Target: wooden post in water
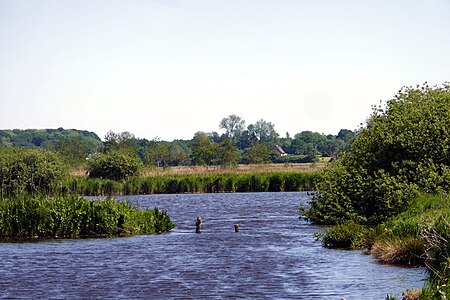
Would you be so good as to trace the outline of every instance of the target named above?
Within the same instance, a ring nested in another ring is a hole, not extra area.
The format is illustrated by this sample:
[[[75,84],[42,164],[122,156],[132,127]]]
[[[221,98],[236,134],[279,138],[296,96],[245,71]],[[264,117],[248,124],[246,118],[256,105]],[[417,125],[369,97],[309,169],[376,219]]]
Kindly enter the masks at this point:
[[[237,223],[235,224],[234,225],[235,232],[239,232],[239,224]]]
[[[196,226],[196,233],[201,233],[201,228],[202,220],[200,216],[199,217],[198,216],[195,224]]]

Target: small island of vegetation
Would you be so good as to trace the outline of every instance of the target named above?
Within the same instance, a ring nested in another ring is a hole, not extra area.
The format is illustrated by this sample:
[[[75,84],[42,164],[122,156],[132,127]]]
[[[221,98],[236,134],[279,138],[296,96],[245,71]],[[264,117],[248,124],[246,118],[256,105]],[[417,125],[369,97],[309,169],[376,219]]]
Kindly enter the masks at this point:
[[[159,233],[168,231],[175,227],[167,213],[156,208],[152,210],[140,210],[125,201],[119,203],[113,198],[90,200],[72,193],[68,193],[64,186],[69,177],[68,169],[61,156],[57,153],[36,149],[1,149],[0,154],[0,194],[2,198],[0,202],[0,238],[9,239],[93,237]]]

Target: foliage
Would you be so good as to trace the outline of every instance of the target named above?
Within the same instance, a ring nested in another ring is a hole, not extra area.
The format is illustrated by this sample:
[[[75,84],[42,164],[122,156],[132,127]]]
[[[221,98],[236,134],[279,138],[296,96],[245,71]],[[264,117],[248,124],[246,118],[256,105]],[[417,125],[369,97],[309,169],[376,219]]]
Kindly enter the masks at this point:
[[[142,167],[142,163],[140,159],[135,155],[131,154],[127,152],[119,151],[114,151],[112,150],[105,153],[98,153],[91,157],[88,163],[89,177],[96,178],[102,178],[116,180],[123,180],[129,177],[138,175]]]
[[[270,151],[267,144],[259,143],[258,144],[254,144],[249,148],[247,150],[244,154],[244,158],[246,163],[253,164],[258,164],[269,163],[270,161]]]
[[[238,164],[239,160],[239,151],[230,138],[225,138],[224,140],[219,146],[217,150],[215,161],[216,166],[217,165],[224,166],[234,166]]]
[[[232,139],[240,135],[244,129],[245,125],[245,120],[244,120],[240,117],[234,114],[222,119],[219,125],[220,130],[221,129],[225,129],[226,133],[225,131],[226,136]]]
[[[404,210],[417,191],[427,192],[450,191],[450,86],[446,84],[442,87],[433,87],[426,86],[402,89],[393,99],[388,101],[385,108],[375,107],[366,127],[359,131],[349,150],[340,157],[338,161],[324,171],[323,180],[317,185],[321,192],[312,203],[311,209],[305,214],[312,222],[322,224],[340,223],[346,220],[355,220],[362,223],[377,224]]]
[[[68,141],[79,141],[83,146],[83,151],[88,154],[94,153],[103,147],[103,145],[99,137],[93,132],[71,129],[57,128],[59,129],[30,129],[22,130],[18,129],[8,130],[0,130],[0,148],[4,147],[11,148],[37,148],[52,149],[57,148],[58,144]]]
[[[66,163],[70,166],[74,167],[83,166],[90,154],[86,142],[78,139],[71,138],[66,140],[61,139],[54,145],[53,150],[61,155]]]
[[[67,175],[67,169],[61,157],[56,153],[40,149],[0,149],[0,195],[8,195],[22,193],[31,193],[44,192],[51,193],[61,188],[62,182]]]
[[[366,229],[362,226],[353,221],[348,221],[348,222],[336,225],[337,226],[327,227],[325,232],[315,232],[315,237],[321,241],[324,247],[335,248],[361,248],[366,234]]]
[[[315,189],[315,183],[319,177],[318,173],[308,172],[270,172],[268,173],[256,173],[242,174],[234,173],[212,174],[201,174],[167,175],[147,177],[131,177],[121,182],[106,179],[92,178],[80,178],[74,177],[67,181],[63,189],[64,193],[73,193],[81,195],[99,196],[108,195],[163,194],[235,192],[259,192],[282,191],[309,191]]]
[[[155,138],[154,140],[150,141],[149,145],[148,145],[146,154],[145,159],[146,164],[148,165],[152,165],[158,167],[164,167],[168,165],[170,160],[170,149],[168,144],[167,143],[163,143],[158,139]]]
[[[175,227],[167,213],[157,209],[141,211],[125,202],[117,202],[111,198],[100,200],[89,200],[76,196],[57,197],[53,199],[42,197],[21,196],[10,199],[4,199],[0,201],[0,236],[4,238],[31,238],[54,237],[88,237],[110,235],[135,234],[144,234],[168,231]]]
[[[365,238],[366,244],[369,239],[370,254],[387,263],[418,264],[426,264],[430,276],[422,291],[413,293],[419,297],[413,299],[446,299],[442,297],[449,294],[450,280],[450,194],[419,195],[412,200],[406,211],[375,227]]]
[[[233,165],[237,158],[239,163],[249,163],[249,161],[259,161],[279,163],[290,162],[310,162],[315,160],[317,155],[332,157],[347,149],[355,133],[344,128],[336,135],[326,135],[309,131],[304,131],[291,138],[288,132],[285,137],[279,137],[274,124],[261,119],[245,128],[245,120],[233,114],[221,120],[219,125],[220,129],[225,129],[225,133],[220,135],[216,132],[197,132],[191,140],[162,141],[157,137],[151,140],[137,138],[131,133],[126,131],[119,133],[110,131],[104,136],[104,143],[92,132],[71,129],[67,130],[61,128],[40,130],[31,129],[27,130],[0,130],[0,148],[41,148],[54,150],[62,155],[66,163],[75,168],[85,166],[87,158],[98,152],[120,151],[139,156],[143,163],[150,166],[211,165]],[[263,144],[269,149],[269,155],[264,154],[262,158],[253,157],[250,159],[245,155],[253,152],[256,144]],[[270,152],[275,145],[279,145],[290,155],[280,159],[279,155]],[[230,144],[227,140],[231,140]]]
[[[139,146],[138,141],[132,133],[128,132],[117,133],[110,131],[105,135],[104,148],[105,152],[114,151],[118,151],[118,150],[132,154],[137,154]]]
[[[217,145],[210,139],[206,133],[201,132],[197,132],[194,137],[191,143],[192,155],[192,160],[195,165],[209,165],[213,164],[214,159],[217,149]]]

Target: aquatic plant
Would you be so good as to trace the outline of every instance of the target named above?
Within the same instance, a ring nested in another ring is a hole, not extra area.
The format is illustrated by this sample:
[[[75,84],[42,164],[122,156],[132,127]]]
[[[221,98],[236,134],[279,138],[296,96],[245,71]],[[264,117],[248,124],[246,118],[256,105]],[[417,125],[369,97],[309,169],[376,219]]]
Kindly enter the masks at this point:
[[[195,174],[173,175],[166,175],[142,177],[130,177],[122,181],[114,181],[107,179],[81,177],[72,177],[64,184],[63,191],[66,193],[74,193],[82,195],[120,195],[153,194],[200,193],[243,192],[268,192],[291,191],[305,191],[314,190],[319,174],[314,172],[272,172],[268,173],[248,173],[242,174],[234,173],[212,174]]]
[[[96,200],[88,200],[79,196],[59,196],[55,198],[24,196],[0,200],[0,237],[7,238],[82,237],[92,237],[108,235],[145,234],[169,231],[175,226],[167,213],[156,209],[142,211],[124,201],[119,203],[112,198]]]

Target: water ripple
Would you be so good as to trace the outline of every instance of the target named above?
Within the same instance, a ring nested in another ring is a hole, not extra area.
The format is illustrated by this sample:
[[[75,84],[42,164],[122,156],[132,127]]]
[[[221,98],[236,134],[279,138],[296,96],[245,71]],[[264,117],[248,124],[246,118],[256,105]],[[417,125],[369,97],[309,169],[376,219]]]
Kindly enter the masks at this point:
[[[317,228],[299,220],[296,212],[299,202],[308,200],[306,193],[260,193],[254,194],[163,195],[127,197],[127,201],[135,202],[142,208],[158,207],[168,211],[178,226],[169,234],[120,238],[64,240],[50,240],[37,243],[0,243],[0,294],[2,298],[111,299],[225,299],[342,299],[384,299],[387,293],[399,295],[404,289],[422,287],[425,275],[423,269],[413,269],[381,265],[361,251],[348,251],[324,249],[313,239],[312,234]],[[195,219],[200,215],[203,219],[202,234],[195,234]],[[240,232],[234,233],[233,223],[240,223]]]

